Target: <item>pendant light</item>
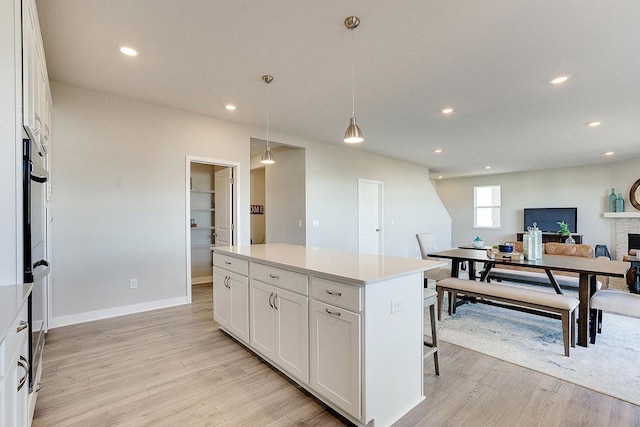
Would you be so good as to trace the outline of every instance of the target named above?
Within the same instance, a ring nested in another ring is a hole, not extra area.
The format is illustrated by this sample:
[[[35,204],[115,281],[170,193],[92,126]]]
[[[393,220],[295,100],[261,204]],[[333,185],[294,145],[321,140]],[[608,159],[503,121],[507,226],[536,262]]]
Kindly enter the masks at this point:
[[[266,119],[266,149],[261,158],[261,163],[266,164],[275,164],[275,159],[270,149],[269,142],[269,94],[268,85],[272,82],[273,78],[271,75],[263,75],[262,80],[266,83],[267,87],[267,93],[266,100],[267,98]]]
[[[344,24],[347,29],[351,30],[352,58],[352,114],[349,125],[345,133],[344,140],[345,143],[358,143],[364,140],[362,132],[356,122],[355,111],[355,93],[354,48],[354,41],[353,30],[359,26],[360,22],[359,18],[355,16],[349,16],[344,20]]]

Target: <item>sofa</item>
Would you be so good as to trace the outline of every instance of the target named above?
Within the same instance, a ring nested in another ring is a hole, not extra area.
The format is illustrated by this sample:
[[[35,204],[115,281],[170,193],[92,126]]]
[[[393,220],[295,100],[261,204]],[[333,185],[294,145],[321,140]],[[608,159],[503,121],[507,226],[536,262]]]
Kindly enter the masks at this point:
[[[500,265],[500,268],[493,268],[488,275],[487,280],[508,281],[551,286],[549,279],[546,274],[538,269],[530,269],[518,267],[512,267],[508,265]],[[585,244],[568,244],[552,242],[543,244],[543,254],[563,256],[575,256],[596,259],[594,246]],[[579,284],[579,278],[577,273],[566,272],[562,271],[553,271],[553,274],[559,286],[569,288],[578,288]],[[608,277],[598,277],[598,289],[604,288],[608,287]],[[508,242],[514,246],[514,251],[523,253],[523,242]]]

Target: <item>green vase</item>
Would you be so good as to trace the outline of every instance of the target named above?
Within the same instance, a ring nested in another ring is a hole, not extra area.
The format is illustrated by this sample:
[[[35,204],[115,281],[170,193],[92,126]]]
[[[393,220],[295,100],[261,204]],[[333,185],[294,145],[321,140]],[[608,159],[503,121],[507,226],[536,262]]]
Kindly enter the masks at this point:
[[[616,210],[616,205],[617,197],[615,193],[615,188],[611,188],[611,193],[609,197],[609,212],[615,212]]]
[[[623,212],[625,211],[624,206],[624,200],[622,196],[622,193],[619,193],[617,198],[616,201],[616,207],[615,211],[618,212]]]

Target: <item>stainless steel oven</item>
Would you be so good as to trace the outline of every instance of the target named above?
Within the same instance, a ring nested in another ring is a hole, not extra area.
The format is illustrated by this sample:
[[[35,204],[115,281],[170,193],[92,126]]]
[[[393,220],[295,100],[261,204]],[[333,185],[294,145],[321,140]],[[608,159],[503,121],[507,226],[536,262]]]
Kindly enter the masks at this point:
[[[33,283],[33,290],[29,300],[29,324],[31,340],[29,342],[30,367],[29,378],[29,392],[33,391],[41,359],[41,354],[44,344],[46,328],[46,288],[50,267],[47,258],[47,213],[46,204],[47,184],[49,175],[45,168],[45,153],[42,146],[30,139],[23,139],[23,237],[24,283]]]

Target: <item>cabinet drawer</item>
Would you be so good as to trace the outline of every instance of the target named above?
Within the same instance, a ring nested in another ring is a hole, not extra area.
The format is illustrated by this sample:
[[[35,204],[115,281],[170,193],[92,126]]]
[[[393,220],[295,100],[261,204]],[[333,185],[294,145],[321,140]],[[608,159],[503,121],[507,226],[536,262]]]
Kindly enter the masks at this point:
[[[27,306],[25,303],[21,308],[16,318],[8,328],[8,332],[4,340],[0,344],[0,379],[6,375],[10,369],[14,367],[16,353],[26,353],[22,347],[23,340],[27,337],[28,333],[27,312]]]
[[[213,257],[213,262],[214,266],[218,267],[246,276],[248,275],[248,262],[249,261],[221,254],[214,252]]]
[[[297,273],[282,269],[252,262],[251,265],[251,277],[260,281],[266,283],[304,295],[308,295],[308,276],[303,274]]]
[[[312,279],[311,294],[314,299],[321,301],[356,312],[361,312],[361,288],[357,286],[345,284],[321,278],[313,277]]]

